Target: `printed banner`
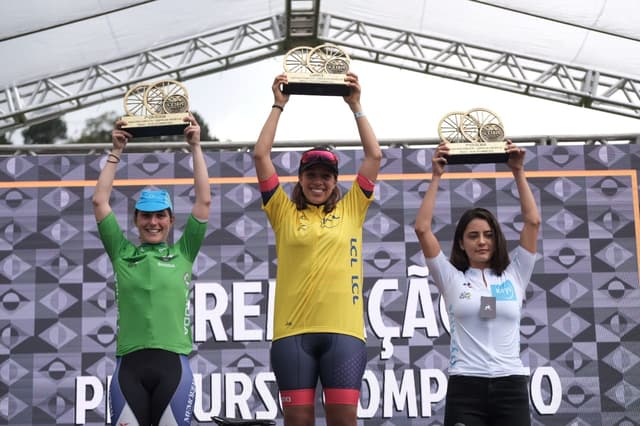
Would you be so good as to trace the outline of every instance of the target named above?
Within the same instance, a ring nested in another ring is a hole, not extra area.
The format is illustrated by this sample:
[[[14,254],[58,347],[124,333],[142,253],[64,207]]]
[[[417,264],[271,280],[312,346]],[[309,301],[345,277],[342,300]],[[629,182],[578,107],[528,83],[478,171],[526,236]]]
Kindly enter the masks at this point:
[[[529,370],[533,425],[640,425],[640,333],[638,169],[640,165],[640,145],[606,145],[602,146],[544,146],[527,148],[526,169],[542,218],[537,262],[527,293],[521,324],[522,359]],[[116,311],[112,268],[97,234],[91,199],[104,157],[91,154],[0,157],[0,421],[13,425],[87,424],[100,425],[108,421],[107,389],[114,365]],[[261,206],[251,152],[205,152],[213,193],[209,229],[194,268],[191,298],[193,349],[190,359],[197,386],[194,402],[194,423],[212,423],[212,416],[282,419],[269,361],[276,268],[274,237]],[[384,160],[364,231],[364,285],[368,359],[358,414],[363,425],[442,424],[449,352],[448,324],[437,290],[430,280],[412,227],[430,175],[432,149],[384,149]],[[448,255],[457,218],[467,207],[483,206],[497,213],[511,250],[516,246],[521,225],[519,202],[511,173],[505,164],[450,165],[441,184],[433,227]],[[137,240],[132,220],[134,203],[140,190],[149,185],[170,190],[177,215],[173,238],[180,236],[193,201],[191,158],[187,153],[123,154],[111,200],[112,209],[131,240]],[[288,194],[296,178],[300,152],[274,152],[274,162]],[[342,191],[349,188],[362,158],[361,150],[339,150]],[[318,391],[317,421],[325,423]]]

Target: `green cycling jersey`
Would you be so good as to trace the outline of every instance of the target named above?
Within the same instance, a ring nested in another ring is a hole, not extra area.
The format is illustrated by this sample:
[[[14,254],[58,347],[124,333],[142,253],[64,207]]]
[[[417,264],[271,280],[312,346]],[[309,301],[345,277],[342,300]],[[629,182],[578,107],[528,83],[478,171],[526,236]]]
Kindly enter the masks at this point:
[[[121,356],[143,348],[155,348],[188,355],[192,349],[189,291],[193,263],[204,239],[207,224],[190,215],[182,236],[174,245],[162,244],[144,244],[137,246],[127,240],[117,221],[113,211],[98,224],[99,235],[113,266],[115,277],[118,325],[116,355]]]

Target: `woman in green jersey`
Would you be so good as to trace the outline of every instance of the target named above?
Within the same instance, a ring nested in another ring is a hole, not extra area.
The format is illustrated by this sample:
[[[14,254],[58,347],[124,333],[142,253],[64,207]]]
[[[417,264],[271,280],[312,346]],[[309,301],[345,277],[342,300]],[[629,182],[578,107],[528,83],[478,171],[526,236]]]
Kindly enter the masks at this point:
[[[124,121],[118,121],[112,133],[112,149],[99,176],[93,197],[94,210],[100,236],[114,270],[118,311],[116,358],[116,367],[110,387],[112,424],[143,425],[190,425],[195,394],[192,373],[187,359],[192,347],[191,328],[188,296],[193,264],[205,235],[211,199],[207,168],[200,144],[200,126],[190,114],[184,134],[192,152],[194,177],[195,201],[182,236],[173,246],[167,243],[175,218],[169,193],[163,190],[142,190],[136,204],[132,219],[139,233],[140,245],[127,240],[115,217],[109,202],[115,176],[122,152],[132,135],[122,128]]]

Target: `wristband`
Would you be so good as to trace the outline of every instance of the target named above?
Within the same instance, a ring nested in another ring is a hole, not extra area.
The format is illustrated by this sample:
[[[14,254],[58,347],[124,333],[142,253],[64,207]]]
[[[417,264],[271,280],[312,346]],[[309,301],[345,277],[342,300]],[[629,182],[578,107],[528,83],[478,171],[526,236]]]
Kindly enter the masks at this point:
[[[271,106],[273,107],[271,108],[278,108],[282,113],[283,111],[283,107],[277,104],[275,104]]]
[[[119,163],[120,162],[120,158],[118,155],[111,153],[107,154],[108,157],[107,162],[115,163]],[[113,158],[114,160],[111,159]]]
[[[354,112],[354,117],[357,119],[365,116],[365,113],[361,111],[357,111],[359,112]]]

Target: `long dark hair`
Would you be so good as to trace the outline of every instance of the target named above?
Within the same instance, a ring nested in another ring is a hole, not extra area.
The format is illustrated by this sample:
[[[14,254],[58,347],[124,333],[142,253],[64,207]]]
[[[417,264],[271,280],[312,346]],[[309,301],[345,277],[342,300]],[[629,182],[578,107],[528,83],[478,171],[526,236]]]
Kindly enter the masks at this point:
[[[294,187],[292,191],[291,199],[295,203],[297,210],[303,210],[307,207],[308,203],[304,195],[301,184],[297,182]],[[340,189],[336,181],[336,185],[333,190],[324,204],[324,213],[328,213],[334,210],[337,204],[341,197]]]
[[[482,208],[473,208],[463,213],[458,222],[456,228],[451,252],[450,261],[458,270],[465,271],[470,267],[469,260],[467,254],[462,250],[461,245],[465,231],[468,225],[472,220],[477,219],[485,220],[489,225],[492,231],[494,237],[493,252],[488,266],[498,275],[502,274],[510,263],[505,236],[495,216],[489,210]]]

